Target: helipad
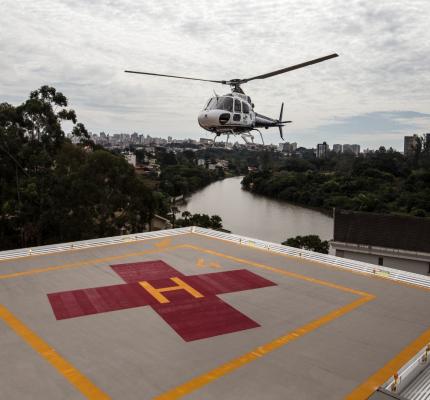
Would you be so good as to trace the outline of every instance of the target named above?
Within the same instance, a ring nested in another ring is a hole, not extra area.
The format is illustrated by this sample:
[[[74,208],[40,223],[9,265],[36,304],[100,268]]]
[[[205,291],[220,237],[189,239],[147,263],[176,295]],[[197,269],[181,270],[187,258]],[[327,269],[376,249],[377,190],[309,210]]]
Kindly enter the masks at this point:
[[[139,237],[114,240],[115,244],[89,243],[6,254],[0,264],[0,397],[6,399],[289,399],[366,399],[410,358],[430,341],[430,289],[388,278],[389,272],[378,270],[372,276],[334,266],[335,262],[299,253],[280,254],[255,242],[235,237],[236,243],[193,231],[179,230],[165,233],[163,237]]]

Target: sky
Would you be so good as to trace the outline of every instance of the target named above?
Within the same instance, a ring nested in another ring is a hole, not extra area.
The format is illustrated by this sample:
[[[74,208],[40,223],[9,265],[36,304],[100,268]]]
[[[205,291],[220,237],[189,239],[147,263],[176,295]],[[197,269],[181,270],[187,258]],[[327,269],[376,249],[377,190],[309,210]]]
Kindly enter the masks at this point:
[[[340,57],[289,73],[247,83],[241,87],[252,98],[257,112],[273,117],[279,116],[281,103],[285,102],[284,119],[294,120],[284,130],[285,140],[307,147],[315,147],[317,143],[358,143],[364,148],[392,147],[402,150],[404,135],[430,132],[430,0],[360,0],[208,1],[120,0],[116,1],[86,0],[18,0],[0,0],[0,101],[17,105],[26,100],[30,91],[47,84],[64,93],[79,119],[93,133],[137,132],[152,136],[182,138],[212,138],[211,134],[201,129],[196,116],[215,91],[219,94],[227,93],[229,88],[219,84],[126,74],[125,69],[220,80],[250,77],[337,52]],[[280,143],[279,133],[273,129],[264,131],[267,143]]]

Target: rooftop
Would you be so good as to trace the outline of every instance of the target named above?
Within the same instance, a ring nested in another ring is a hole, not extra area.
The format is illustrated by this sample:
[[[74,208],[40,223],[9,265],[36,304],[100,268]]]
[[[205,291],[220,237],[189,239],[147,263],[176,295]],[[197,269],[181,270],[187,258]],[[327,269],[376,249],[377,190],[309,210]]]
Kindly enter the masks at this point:
[[[173,230],[0,253],[0,382],[3,399],[61,399],[65,398],[114,399],[342,399],[367,399],[422,348],[430,342],[430,278],[324,255],[199,228],[184,228]]]

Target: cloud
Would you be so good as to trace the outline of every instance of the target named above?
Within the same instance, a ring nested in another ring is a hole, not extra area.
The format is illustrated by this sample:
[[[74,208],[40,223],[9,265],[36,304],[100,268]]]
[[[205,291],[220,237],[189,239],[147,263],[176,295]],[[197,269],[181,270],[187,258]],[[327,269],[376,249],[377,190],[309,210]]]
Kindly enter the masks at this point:
[[[281,101],[286,101],[286,113],[294,122],[287,130],[290,136],[306,146],[314,145],[322,139],[321,127],[329,126],[347,130],[337,135],[347,134],[350,142],[362,140],[366,132],[372,132],[375,145],[393,146],[399,139],[386,136],[394,128],[399,135],[418,128],[429,131],[427,119],[417,115],[412,118],[384,115],[392,110],[408,110],[425,114],[430,103],[430,76],[427,69],[430,64],[430,32],[428,28],[429,2],[425,0],[386,0],[379,2],[368,0],[289,0],[260,2],[255,0],[243,2],[221,0],[214,2],[208,0],[177,3],[165,0],[152,1],[124,0],[120,1],[42,0],[38,2],[3,0],[1,7],[9,12],[0,14],[0,68],[2,72],[0,83],[0,101],[23,102],[30,91],[44,84],[51,84],[64,92],[80,118],[92,131],[121,132],[143,129],[151,135],[200,137],[205,135],[196,122],[197,114],[214,89],[219,93],[227,92],[228,88],[212,84],[123,74],[124,68],[213,79],[226,79],[256,75],[335,52],[341,54],[339,58],[263,81],[253,81],[243,87],[255,102],[257,112],[271,116],[278,115]],[[279,142],[278,134],[269,130],[266,141]]]
[[[345,134],[355,134],[359,135],[365,133],[392,132],[397,132],[406,130],[413,130],[417,128],[416,124],[417,120],[424,120],[424,122],[430,123],[430,114],[421,113],[412,111],[385,111],[381,112],[375,112],[359,115],[335,119],[334,123],[318,127],[321,130],[330,130],[334,133]]]
[[[318,135],[331,144],[336,143],[348,143],[355,142],[361,144],[365,147],[375,148],[382,144],[381,139],[390,141],[390,146],[394,145],[398,149],[402,147],[404,134],[422,133],[425,126],[430,126],[430,114],[411,111],[383,111],[381,112],[374,112],[338,118],[334,118],[332,122],[320,126],[314,129],[314,135]]]

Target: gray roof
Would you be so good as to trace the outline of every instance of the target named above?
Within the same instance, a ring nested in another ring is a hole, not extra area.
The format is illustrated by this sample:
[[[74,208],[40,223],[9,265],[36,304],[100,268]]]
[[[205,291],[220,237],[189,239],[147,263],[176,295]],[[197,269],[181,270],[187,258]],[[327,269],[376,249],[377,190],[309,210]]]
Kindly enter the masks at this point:
[[[314,262],[305,251],[296,256],[258,248],[259,241],[235,236],[228,241],[199,233],[185,233],[185,229],[153,232],[147,234],[102,239],[110,244],[102,246],[100,241],[75,243],[73,247],[59,244],[60,251],[49,253],[47,247],[0,261],[0,383],[2,399],[130,399],[186,399],[193,400],[246,399],[250,400],[313,399],[335,400],[345,398],[366,399],[403,364],[405,357],[413,358],[417,339],[422,347],[430,341],[429,318],[430,290],[375,276],[352,273],[334,266],[336,261],[344,263],[355,262],[314,253]],[[162,292],[169,302],[162,302],[153,293],[178,283],[178,277],[192,288]],[[159,271],[174,273],[176,278],[159,278]],[[205,230],[218,237],[229,235]],[[385,375],[371,376],[381,369]]]
[[[430,219],[405,216],[348,211],[336,209],[334,223],[334,241],[374,246],[407,250],[421,252],[430,252]]]

